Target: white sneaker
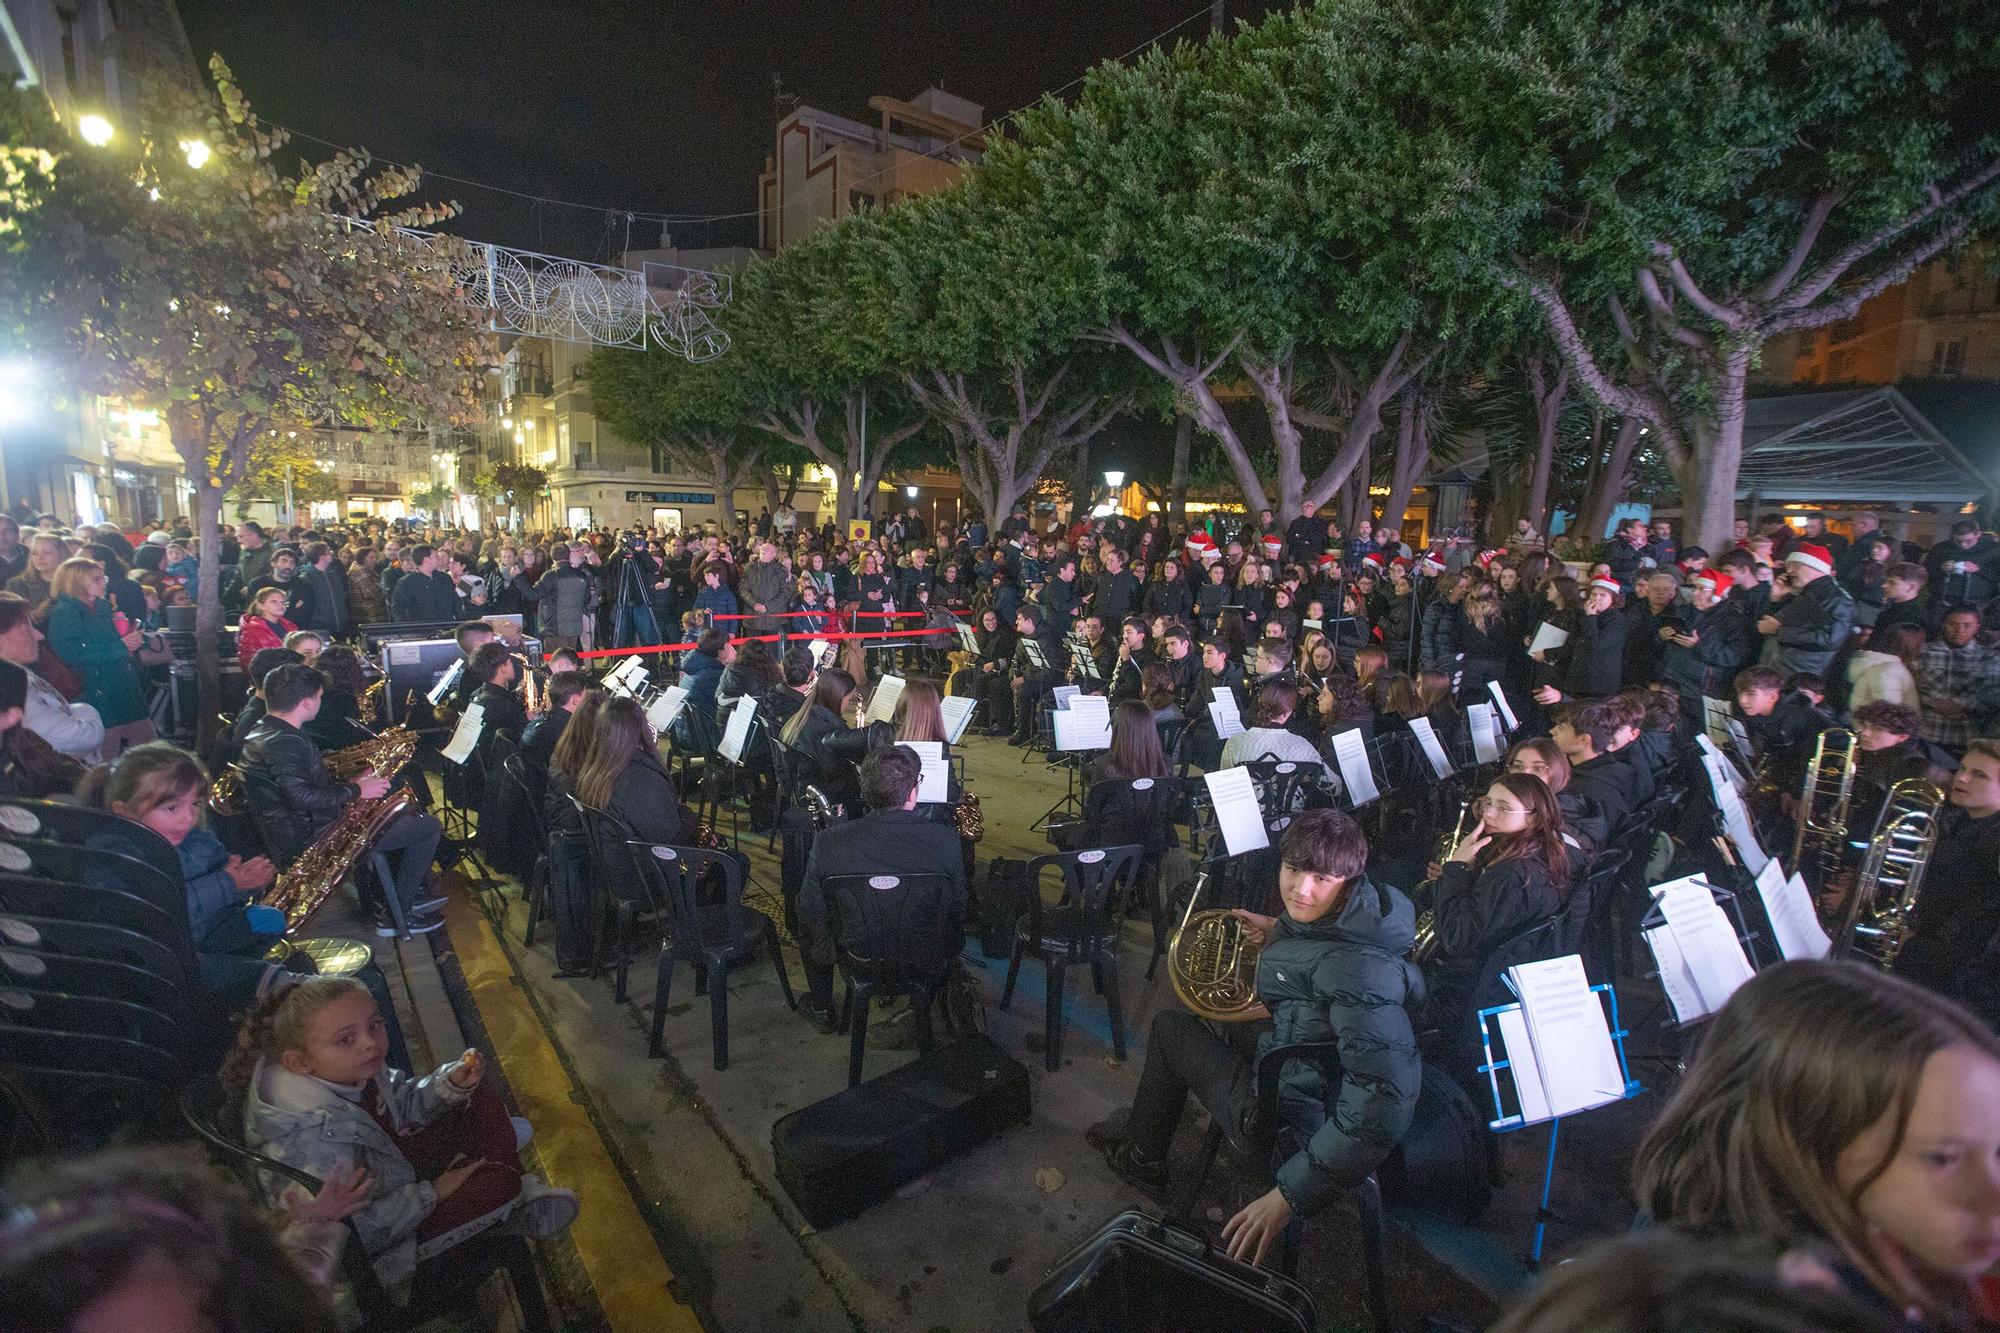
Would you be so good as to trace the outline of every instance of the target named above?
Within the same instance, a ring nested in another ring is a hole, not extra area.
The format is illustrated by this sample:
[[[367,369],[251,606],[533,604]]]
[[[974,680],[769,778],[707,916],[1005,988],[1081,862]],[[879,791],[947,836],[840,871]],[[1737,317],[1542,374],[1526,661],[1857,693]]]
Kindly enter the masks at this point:
[[[537,1175],[523,1174],[519,1201],[500,1227],[506,1233],[537,1239],[545,1238],[566,1229],[580,1213],[580,1203],[576,1194],[569,1190],[550,1186]]]
[[[534,1128],[531,1122],[523,1117],[510,1117],[514,1132],[517,1152],[525,1149],[533,1139],[534,1133]]]

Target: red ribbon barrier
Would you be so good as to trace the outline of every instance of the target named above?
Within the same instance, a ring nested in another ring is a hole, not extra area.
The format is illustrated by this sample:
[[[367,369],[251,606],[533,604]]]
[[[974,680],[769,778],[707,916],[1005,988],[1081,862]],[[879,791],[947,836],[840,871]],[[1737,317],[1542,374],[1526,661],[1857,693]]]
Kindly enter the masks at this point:
[[[859,631],[821,634],[811,637],[831,642],[858,639],[875,639],[886,638],[905,639],[918,636],[957,633],[954,626],[922,629],[904,630]],[[573,654],[580,660],[691,650],[699,646],[694,642],[639,646],[581,652]],[[773,634],[732,638],[727,643],[734,645],[755,641],[764,642],[778,641],[788,636]],[[545,654],[545,662],[555,654]],[[793,634],[792,638],[806,637]]]

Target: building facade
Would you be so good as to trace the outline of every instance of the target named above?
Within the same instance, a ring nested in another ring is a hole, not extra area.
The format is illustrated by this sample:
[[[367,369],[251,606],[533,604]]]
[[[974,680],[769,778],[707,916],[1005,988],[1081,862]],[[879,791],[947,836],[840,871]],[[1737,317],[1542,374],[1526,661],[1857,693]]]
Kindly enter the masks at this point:
[[[1994,273],[1992,246],[1975,246],[1957,258],[1924,265],[1904,283],[1868,300],[1853,317],[1818,330],[1784,335],[1765,344],[1760,373],[1769,382],[1804,384],[1893,384],[1906,379],[1955,379],[2000,380],[2000,274]]]
[[[813,228],[862,208],[880,206],[949,187],[982,152],[982,106],[931,87],[907,101],[877,95],[868,105],[880,115],[879,127],[813,107],[798,106],[779,122],[775,150],[759,180],[759,247],[774,252],[810,233]]]

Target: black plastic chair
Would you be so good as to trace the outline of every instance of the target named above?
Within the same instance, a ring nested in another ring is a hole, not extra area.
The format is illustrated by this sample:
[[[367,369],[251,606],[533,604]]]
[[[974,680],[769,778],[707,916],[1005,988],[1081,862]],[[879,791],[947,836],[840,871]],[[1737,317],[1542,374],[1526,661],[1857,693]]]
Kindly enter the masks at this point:
[[[728,968],[750,956],[760,940],[768,950],[789,1008],[796,1009],[797,1001],[782,954],[776,925],[765,913],[742,903],[743,863],[733,854],[694,848],[658,845],[635,839],[625,843],[637,873],[650,892],[665,928],[661,942],[648,1053],[656,1058],[660,1053],[674,964],[684,960],[694,968],[698,996],[705,986],[710,997],[713,1065],[718,1072],[728,1067]],[[704,882],[719,880],[719,901],[702,903]]]
[[[543,800],[545,784],[536,782],[524,758],[518,751],[502,759],[501,768],[504,778],[520,796],[529,810],[533,828],[536,856],[524,879],[523,886],[527,913],[522,946],[532,948],[538,923],[543,913],[549,882],[549,856],[550,834]]]
[[[182,1049],[190,1036],[184,1026],[169,1013],[115,998],[29,990],[0,983],[0,1011],[8,1024],[19,1023],[39,1029],[133,1040],[167,1052]]]
[[[1008,1010],[1024,955],[1034,955],[1044,966],[1047,977],[1045,1028],[1045,1065],[1052,1072],[1060,1070],[1064,1011],[1064,977],[1067,966],[1089,963],[1096,989],[1107,998],[1114,1054],[1121,1061],[1126,1055],[1117,963],[1120,920],[1126,895],[1134,888],[1143,856],[1142,847],[1130,845],[1046,854],[1031,859],[1026,870],[1029,882],[1028,910],[1017,925],[1007,977],[999,1008]],[[1061,870],[1065,891],[1055,907],[1044,905],[1040,890],[1041,872],[1051,866]]]
[[[184,1024],[192,1022],[199,1011],[182,981],[122,962],[60,954],[27,946],[0,942],[0,985],[31,991],[94,996],[122,1000],[159,1011]]]
[[[15,1124],[25,1128],[43,1150],[53,1153],[85,1152],[104,1146],[114,1134],[146,1119],[161,1103],[163,1090],[159,1085],[121,1072],[85,1071],[0,1060],[0,1107],[11,1108]]]
[[[614,953],[614,999],[623,1004],[627,995],[627,977],[632,955],[630,940],[632,930],[642,917],[652,916],[657,909],[647,901],[644,879],[635,879],[629,865],[621,865],[609,849],[634,840],[634,832],[622,819],[573,798],[581,815],[593,884],[597,898],[592,915],[595,938],[593,949],[593,970],[602,972],[609,955]],[[615,940],[608,940],[603,926],[608,915],[615,921]]]
[[[198,974],[189,969],[188,959],[158,939],[119,926],[68,919],[30,916],[0,911],[0,940],[42,952],[106,961],[135,967],[166,979],[191,992],[198,986]]]
[[[351,1220],[340,1223],[347,1231],[341,1254],[342,1274],[350,1285],[368,1331],[413,1329],[453,1312],[469,1308],[476,1291],[494,1271],[508,1273],[526,1333],[555,1333],[527,1239],[488,1231],[450,1249],[451,1262],[411,1287],[408,1304],[399,1304],[384,1290]],[[248,1148],[233,1130],[225,1132],[221,1093],[212,1080],[183,1088],[178,1103],[182,1119],[220,1164],[228,1168],[258,1197],[267,1197],[267,1182],[278,1188],[294,1183],[316,1195],[324,1183],[313,1175]]]
[[[108,828],[116,830],[144,862],[172,881],[177,881],[183,876],[176,851],[163,837],[120,816],[87,807],[12,797],[0,797],[0,807],[22,812],[0,817],[0,839],[25,844],[42,841],[81,845]]]
[[[822,881],[837,962],[846,980],[841,1021],[850,1029],[849,1088],[861,1082],[871,1001],[908,995],[916,1018],[918,1050],[931,1049],[930,1011],[963,943],[962,926],[947,916],[943,902],[951,884],[948,875],[930,874],[831,876]],[[949,1032],[951,1020],[947,1009],[943,1015]]]
[[[1338,1042],[1311,1042],[1275,1046],[1259,1054],[1256,1064],[1258,1111],[1254,1125],[1258,1139],[1249,1146],[1259,1159],[1245,1164],[1256,1173],[1267,1174],[1299,1148],[1296,1133],[1283,1124],[1279,1111],[1280,1080],[1286,1063],[1303,1059],[1320,1065],[1330,1087],[1340,1080]],[[1386,1284],[1386,1247],[1381,1190],[1373,1172],[1355,1187],[1371,1322],[1377,1333],[1387,1333],[1390,1324]],[[1221,1122],[1211,1119],[1201,1150],[1198,1170],[1169,1214],[1176,1220],[1188,1220],[1225,1137]],[[1277,1270],[1287,1277],[1295,1275],[1304,1220],[1295,1214],[1280,1238]]]
[[[0,872],[68,884],[97,886],[140,897],[170,918],[186,919],[186,886],[177,860],[170,872],[119,851],[45,840],[17,838],[0,849]],[[135,840],[131,845],[136,848],[145,845]]]

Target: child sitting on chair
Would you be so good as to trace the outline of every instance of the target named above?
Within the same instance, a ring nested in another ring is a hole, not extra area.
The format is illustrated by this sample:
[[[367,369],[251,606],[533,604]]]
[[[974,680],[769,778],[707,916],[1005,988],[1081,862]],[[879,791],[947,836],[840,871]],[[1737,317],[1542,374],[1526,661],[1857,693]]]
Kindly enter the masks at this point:
[[[509,1118],[497,1094],[483,1084],[483,1059],[474,1049],[419,1080],[387,1065],[384,1021],[366,987],[347,978],[313,977],[266,999],[248,1018],[223,1080],[232,1096],[242,1096],[246,1145],[323,1180],[365,1179],[367,1199],[350,1218],[384,1286],[397,1287],[444,1258],[452,1247],[498,1225],[507,1234],[542,1238],[568,1227],[579,1211],[577,1196],[520,1170],[518,1154],[533,1135],[527,1120]]]

